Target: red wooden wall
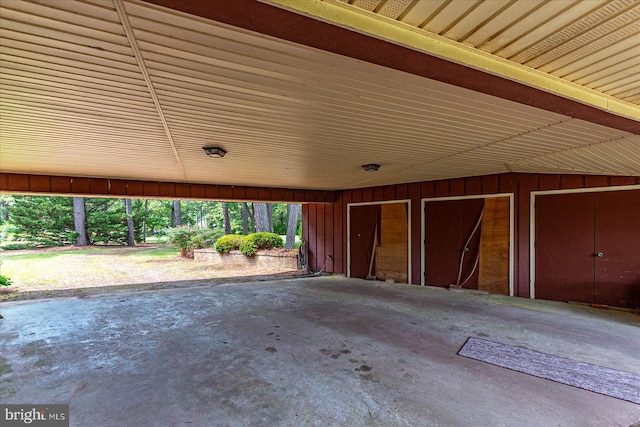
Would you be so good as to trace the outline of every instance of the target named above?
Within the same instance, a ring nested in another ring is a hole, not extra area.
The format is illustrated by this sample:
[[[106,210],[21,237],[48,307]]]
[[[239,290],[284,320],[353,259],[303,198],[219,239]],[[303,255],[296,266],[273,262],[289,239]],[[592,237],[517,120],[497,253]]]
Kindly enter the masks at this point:
[[[411,199],[411,252],[412,280],[413,284],[420,284],[421,274],[421,199],[425,198],[506,193],[514,193],[514,237],[514,292],[516,296],[529,297],[530,259],[529,249],[530,213],[530,195],[532,191],[618,186],[640,184],[640,177],[532,174],[508,173],[504,174],[405,184],[340,191],[335,191],[335,201],[331,204],[303,204],[303,237],[307,240],[309,252],[309,268],[314,271],[318,271],[325,265],[326,257],[331,256],[326,265],[326,271],[342,274],[346,274],[347,268],[347,222],[347,203]]]

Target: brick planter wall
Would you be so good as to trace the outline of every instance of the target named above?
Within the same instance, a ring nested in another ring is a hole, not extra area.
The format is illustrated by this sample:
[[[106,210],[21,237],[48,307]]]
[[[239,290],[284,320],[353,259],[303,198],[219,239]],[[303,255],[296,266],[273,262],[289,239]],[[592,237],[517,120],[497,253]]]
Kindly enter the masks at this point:
[[[239,251],[234,251],[224,254],[220,254],[214,249],[198,249],[194,251],[194,258],[196,261],[205,262],[216,265],[222,266],[245,267],[263,267],[280,268],[294,270],[298,269],[298,260],[296,252],[292,253],[272,251],[260,251],[252,257],[247,257]]]

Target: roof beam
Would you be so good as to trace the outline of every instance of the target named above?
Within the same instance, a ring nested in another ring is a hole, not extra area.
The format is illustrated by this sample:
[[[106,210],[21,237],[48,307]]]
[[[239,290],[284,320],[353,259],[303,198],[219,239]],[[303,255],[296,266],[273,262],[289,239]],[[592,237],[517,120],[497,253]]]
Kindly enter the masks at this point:
[[[268,2],[348,29],[366,34],[382,40],[432,55],[450,61],[543,90],[547,92],[580,102],[617,115],[640,121],[640,110],[636,105],[628,103],[602,93],[497,56],[425,31],[419,31],[384,20],[376,16],[354,8],[345,3],[332,1],[267,0]]]
[[[100,178],[5,173],[0,171],[0,193],[8,193],[53,196],[76,196],[130,198],[145,198],[179,200],[199,200],[268,202],[291,203],[331,203],[335,201],[335,191],[261,187],[237,186],[175,182],[152,181]]]

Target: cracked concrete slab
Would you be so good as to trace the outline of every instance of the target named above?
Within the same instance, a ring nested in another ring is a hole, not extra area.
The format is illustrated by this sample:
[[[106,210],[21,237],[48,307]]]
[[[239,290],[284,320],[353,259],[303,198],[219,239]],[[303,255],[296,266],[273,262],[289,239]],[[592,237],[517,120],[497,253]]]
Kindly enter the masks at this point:
[[[491,295],[469,294],[438,289],[333,277],[319,277],[196,288],[114,293],[90,297],[3,303],[0,324],[0,403],[69,403],[71,425],[156,426],[161,425],[242,426],[246,425],[453,426],[628,426],[640,421],[640,406],[455,355],[469,335],[634,373],[640,374],[640,317],[629,312],[603,311],[580,306]]]

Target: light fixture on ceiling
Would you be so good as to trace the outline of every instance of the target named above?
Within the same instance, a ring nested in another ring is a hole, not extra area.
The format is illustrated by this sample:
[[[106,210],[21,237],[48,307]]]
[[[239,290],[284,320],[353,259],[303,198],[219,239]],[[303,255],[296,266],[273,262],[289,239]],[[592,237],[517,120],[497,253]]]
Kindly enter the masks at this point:
[[[221,158],[225,156],[227,152],[227,151],[220,147],[203,147],[203,149],[208,156],[212,157]]]
[[[367,172],[375,172],[379,170],[380,166],[379,164],[375,164],[371,163],[372,164],[368,164],[362,165],[363,170]]]

